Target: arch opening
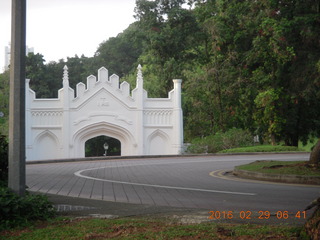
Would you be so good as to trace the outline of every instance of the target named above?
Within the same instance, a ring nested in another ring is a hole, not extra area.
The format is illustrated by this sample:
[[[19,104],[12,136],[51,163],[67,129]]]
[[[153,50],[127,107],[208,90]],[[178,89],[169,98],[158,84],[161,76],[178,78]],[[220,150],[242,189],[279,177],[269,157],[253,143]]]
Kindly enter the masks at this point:
[[[101,135],[96,137],[89,139],[85,142],[85,157],[108,156],[121,156],[121,143],[118,139],[105,135]]]
[[[86,157],[85,150],[85,143],[89,140],[96,137],[102,136],[106,136],[110,138],[114,138],[120,142],[120,152],[122,156],[134,155],[136,149],[135,144],[135,140],[131,133],[125,129],[119,126],[112,124],[104,122],[99,122],[87,126],[83,128],[79,129],[79,131],[74,135],[73,142],[73,149],[75,157]],[[102,148],[104,143],[100,143]],[[103,156],[103,154],[100,155]]]

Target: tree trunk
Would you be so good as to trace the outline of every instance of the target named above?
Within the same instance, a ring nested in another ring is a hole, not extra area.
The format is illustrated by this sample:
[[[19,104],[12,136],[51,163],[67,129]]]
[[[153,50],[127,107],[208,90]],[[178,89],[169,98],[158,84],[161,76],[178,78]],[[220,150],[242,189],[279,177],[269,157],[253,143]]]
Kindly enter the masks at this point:
[[[307,221],[304,226],[304,230],[306,234],[310,237],[311,240],[316,240],[320,239],[320,207],[319,202],[320,204],[320,198],[318,198],[311,203],[311,205],[306,208],[305,211],[310,209],[316,206],[316,208],[314,212],[310,218]]]
[[[274,146],[276,145],[276,139],[275,134],[271,133],[270,136],[271,141],[271,145]]]
[[[314,147],[310,155],[309,162],[309,164],[317,167],[320,167],[320,139],[318,139],[318,141]]]

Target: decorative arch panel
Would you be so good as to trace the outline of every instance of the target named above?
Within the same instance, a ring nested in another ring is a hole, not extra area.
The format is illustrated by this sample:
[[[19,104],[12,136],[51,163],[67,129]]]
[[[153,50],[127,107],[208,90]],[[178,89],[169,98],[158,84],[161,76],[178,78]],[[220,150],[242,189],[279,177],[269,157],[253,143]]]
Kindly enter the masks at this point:
[[[34,160],[55,159],[59,158],[59,141],[57,137],[51,131],[47,130],[45,130],[36,137],[34,144]]]

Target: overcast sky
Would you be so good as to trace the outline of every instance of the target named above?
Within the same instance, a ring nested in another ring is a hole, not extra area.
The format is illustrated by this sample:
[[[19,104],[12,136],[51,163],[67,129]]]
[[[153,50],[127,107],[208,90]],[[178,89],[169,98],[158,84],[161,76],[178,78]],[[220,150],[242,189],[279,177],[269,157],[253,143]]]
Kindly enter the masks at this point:
[[[27,0],[27,45],[34,48],[35,53],[41,53],[44,57],[47,63],[51,61],[57,61],[62,58],[73,57],[76,53],[79,57],[83,54],[88,57],[92,57],[100,43],[111,37],[115,37],[119,33],[126,29],[129,25],[135,21],[134,14],[135,0]],[[11,0],[0,0],[0,69],[2,73],[4,65],[4,49],[11,40]]]

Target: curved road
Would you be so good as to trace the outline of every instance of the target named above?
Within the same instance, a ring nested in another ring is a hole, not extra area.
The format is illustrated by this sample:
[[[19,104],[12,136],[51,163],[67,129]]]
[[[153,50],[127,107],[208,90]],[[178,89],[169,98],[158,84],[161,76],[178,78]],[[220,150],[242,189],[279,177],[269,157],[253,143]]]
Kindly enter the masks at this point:
[[[309,154],[259,154],[257,155],[236,155],[156,158],[106,160],[92,161],[33,164],[27,164],[27,184],[30,191],[54,194],[74,197],[95,199],[108,201],[165,206],[202,209],[215,212],[211,212],[214,219],[218,213],[223,219],[235,215],[245,218],[249,215],[257,217],[267,218],[269,213],[276,214],[281,218],[286,218],[288,214],[291,219],[300,218],[297,214],[306,207],[308,203],[320,195],[320,186],[271,183],[256,181],[245,180],[234,178],[220,178],[215,172],[221,170],[232,170],[235,166],[245,164],[257,160],[308,160]],[[303,219],[304,213],[300,212]]]

